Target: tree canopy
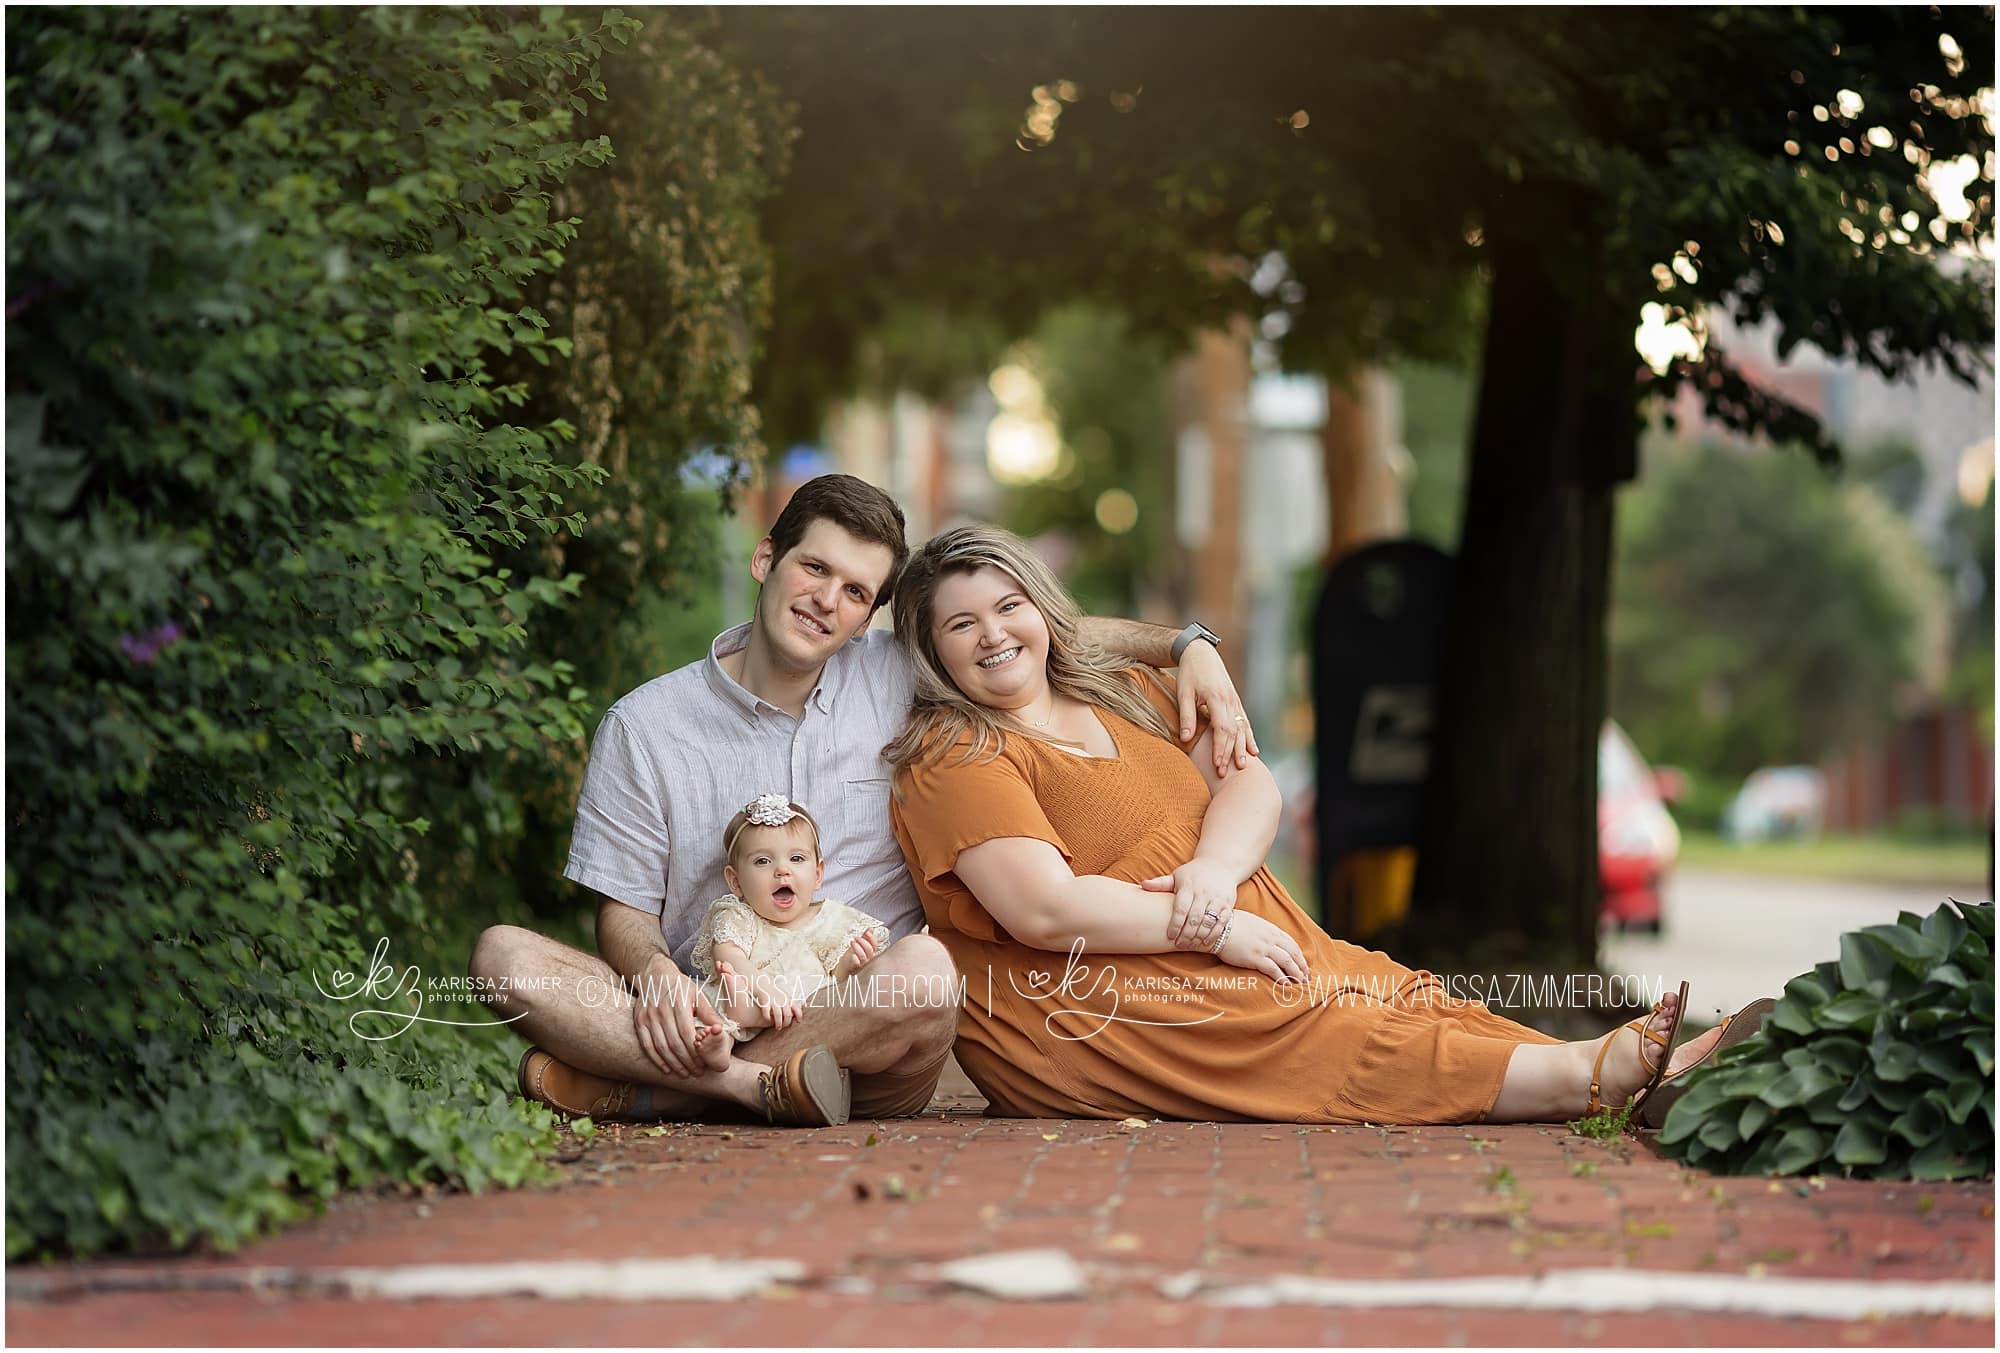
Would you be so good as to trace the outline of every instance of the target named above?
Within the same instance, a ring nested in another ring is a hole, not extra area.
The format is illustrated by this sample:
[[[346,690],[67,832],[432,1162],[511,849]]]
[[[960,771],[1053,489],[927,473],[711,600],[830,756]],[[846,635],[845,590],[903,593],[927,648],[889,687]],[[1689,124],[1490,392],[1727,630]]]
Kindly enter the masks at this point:
[[[1048,302],[1098,296],[1169,335],[1233,311],[1278,315],[1266,327],[1289,366],[1338,372],[1362,361],[1469,351],[1475,292],[1500,242],[1531,250],[1580,293],[1608,278],[1632,327],[1641,301],[1658,299],[1672,319],[1702,304],[1778,320],[1785,347],[1804,340],[1892,375],[1923,359],[1966,373],[1990,327],[1991,298],[1978,269],[1938,266],[1944,250],[1990,234],[1989,128],[1976,100],[1992,83],[1991,16],[1979,8],[1636,8],[1551,20],[1537,9],[1190,8],[1141,17],[1126,9],[739,10],[725,20],[724,38],[799,108],[798,164],[767,217],[780,265],[773,358],[764,378],[782,418],[812,408],[811,394],[850,379],[856,344],[894,306],[922,298],[950,311],[999,316],[1018,334]],[[1745,386],[1721,353],[1677,365],[1667,381],[1694,380],[1713,410],[1746,430],[1815,436],[1798,412]],[[1947,214],[1927,191],[1932,166],[1962,166],[1967,155],[1978,175]],[[1286,275],[1260,295],[1251,285],[1255,262],[1277,253]]]

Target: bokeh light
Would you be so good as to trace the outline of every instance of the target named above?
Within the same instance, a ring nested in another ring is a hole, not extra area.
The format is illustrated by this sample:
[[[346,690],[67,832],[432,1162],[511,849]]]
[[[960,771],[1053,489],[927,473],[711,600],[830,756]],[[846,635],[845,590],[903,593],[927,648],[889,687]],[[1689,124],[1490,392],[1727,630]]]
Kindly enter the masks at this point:
[[[1677,358],[1698,360],[1705,350],[1706,332],[1696,319],[1684,313],[1676,314],[1660,303],[1648,302],[1641,310],[1641,323],[1635,331],[1635,349],[1656,374],[1664,375]]]
[[[1924,184],[1938,205],[1940,214],[1945,221],[1962,222],[1972,216],[1972,205],[1963,191],[1980,176],[1980,165],[1976,156],[1965,154],[1948,161],[1934,161],[1923,176]]]
[[[1009,363],[996,368],[989,376],[988,387],[1004,411],[1026,414],[1040,413],[1044,406],[1043,388],[1038,378],[1026,367],[1016,363]]]
[[[988,468],[996,482],[1013,487],[1037,483],[1050,477],[1057,471],[1060,460],[1059,436],[1055,425],[1047,419],[1002,412],[994,418],[987,428],[986,448]]]
[[[1097,522],[1108,533],[1118,536],[1129,532],[1136,526],[1139,514],[1138,504],[1132,494],[1121,488],[1114,488],[1105,491],[1097,498],[1094,511]]]

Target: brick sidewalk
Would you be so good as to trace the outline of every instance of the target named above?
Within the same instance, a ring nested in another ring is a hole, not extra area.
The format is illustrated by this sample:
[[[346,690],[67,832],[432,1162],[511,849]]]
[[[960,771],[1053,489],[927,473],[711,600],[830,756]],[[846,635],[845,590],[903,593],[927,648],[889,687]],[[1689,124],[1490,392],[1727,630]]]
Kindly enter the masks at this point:
[[[1993,1280],[1993,1182],[1945,1184],[1719,1179],[1684,1170],[1636,1140],[1608,1145],[1547,1127],[1393,1128],[989,1120],[964,1112],[806,1132],[703,1126],[605,1128],[546,1190],[342,1200],[323,1217],[229,1257],[9,1269],[8,1339],[15,1344],[1357,1344],[1992,1344],[1992,1305],[1963,1293]],[[1902,1313],[1809,1319],[1795,1310],[1817,1290],[1784,1279],[1839,1279]],[[1012,1251],[1054,1251],[1021,1262],[1043,1295],[1010,1299],[950,1261]],[[1921,1314],[1891,1299],[1908,1282],[1950,1286],[1960,1315]],[[699,1255],[767,1264],[737,1295],[700,1266]],[[649,1260],[624,1301],[601,1291],[629,1260]],[[524,1272],[431,1267],[537,1261]],[[1490,1292],[1464,1279],[1507,1279]]]

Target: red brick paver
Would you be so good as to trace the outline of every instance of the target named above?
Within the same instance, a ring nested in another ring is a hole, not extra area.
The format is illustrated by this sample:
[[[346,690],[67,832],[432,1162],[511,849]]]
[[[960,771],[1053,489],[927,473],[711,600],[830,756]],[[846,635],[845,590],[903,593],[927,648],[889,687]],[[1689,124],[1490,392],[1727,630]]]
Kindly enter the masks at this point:
[[[604,1129],[552,1188],[473,1196],[455,1194],[342,1200],[320,1218],[233,1255],[9,1269],[8,1334],[13,1343],[212,1344],[1208,1344],[1991,1344],[1993,1319],[1914,1317],[1836,1321],[1671,1311],[1638,1316],[1569,1311],[1223,1305],[1223,1293],[1279,1275],[1372,1280],[1522,1277],[1579,1268],[1906,1281],[1993,1279],[1993,1181],[1932,1185],[1835,1180],[1721,1179],[1685,1170],[1636,1140],[1607,1145],[1545,1127],[1375,1128],[991,1120],[963,1113],[806,1132],[705,1126]],[[740,1301],[557,1301],[520,1297],[400,1301],[344,1296],[324,1285],[328,1270],[521,1260],[617,1260],[701,1255],[798,1260],[804,1276]],[[1088,1290],[1077,1300],[1002,1301],[951,1288],[936,1265],[985,1252],[1061,1248],[1082,1267]],[[263,1290],[242,1287],[257,1269]]]

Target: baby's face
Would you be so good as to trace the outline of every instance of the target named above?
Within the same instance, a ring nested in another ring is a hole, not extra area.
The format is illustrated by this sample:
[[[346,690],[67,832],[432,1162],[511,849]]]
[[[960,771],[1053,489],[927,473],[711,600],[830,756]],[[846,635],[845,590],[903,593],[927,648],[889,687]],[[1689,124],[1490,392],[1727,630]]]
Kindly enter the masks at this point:
[[[779,827],[748,826],[743,829],[731,863],[725,868],[730,889],[764,920],[776,926],[788,926],[803,920],[809,913],[812,899],[823,879],[824,865],[818,856],[811,827],[801,820]]]

